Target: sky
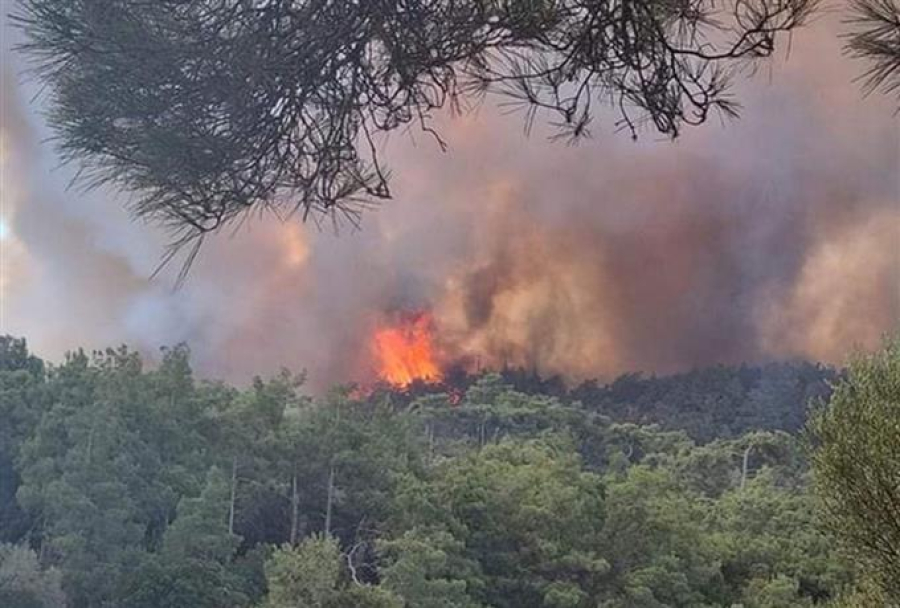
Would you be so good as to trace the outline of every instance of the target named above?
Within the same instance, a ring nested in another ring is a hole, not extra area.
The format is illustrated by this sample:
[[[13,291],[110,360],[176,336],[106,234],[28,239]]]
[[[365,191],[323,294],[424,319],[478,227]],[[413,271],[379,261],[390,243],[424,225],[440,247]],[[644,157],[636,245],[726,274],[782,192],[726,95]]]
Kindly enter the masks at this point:
[[[592,127],[593,138],[574,147],[551,141],[541,128],[526,137],[521,115],[506,115],[490,100],[474,114],[437,119],[449,151],[443,152],[424,134],[392,135],[383,153],[394,173],[394,199],[365,213],[360,227],[303,224],[298,217],[257,219],[206,243],[185,284],[176,287],[177,263],[152,276],[165,250],[166,235],[159,227],[129,218],[127,193],[70,187],[75,167],[60,167],[43,114],[43,99],[10,46],[16,35],[4,23],[0,99],[0,332],[26,337],[33,352],[55,361],[74,348],[94,349],[127,344],[154,360],[161,346],[188,343],[199,375],[239,382],[285,367],[308,370],[312,387],[372,377],[371,337],[375,328],[396,321],[403,311],[430,310],[443,358],[486,366],[519,365],[576,379],[609,378],[631,370],[666,373],[707,365],[803,358],[839,364],[854,350],[875,348],[900,318],[900,133],[895,99],[861,93],[856,78],[863,66],[841,54],[839,17],[827,14],[793,38],[789,57],[783,52],[758,73],[738,80],[733,92],[744,108],[738,121],[713,120],[672,142],[645,131],[637,142],[615,129],[612,115],[602,114]]]

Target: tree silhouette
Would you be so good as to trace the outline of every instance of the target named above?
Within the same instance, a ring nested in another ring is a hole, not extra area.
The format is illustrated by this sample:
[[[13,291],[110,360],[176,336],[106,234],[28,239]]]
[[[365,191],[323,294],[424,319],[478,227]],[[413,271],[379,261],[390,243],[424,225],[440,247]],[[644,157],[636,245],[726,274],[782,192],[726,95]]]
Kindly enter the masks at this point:
[[[445,145],[431,123],[437,109],[469,109],[487,93],[501,93],[511,107],[521,107],[530,126],[540,112],[564,139],[586,137],[598,104],[609,104],[618,110],[617,126],[635,136],[645,125],[673,138],[686,126],[703,123],[714,110],[735,116],[738,104],[727,95],[731,77],[773,53],[778,37],[803,24],[818,0],[443,0],[21,0],[13,18],[26,34],[20,49],[33,61],[35,73],[49,89],[48,112],[64,159],[77,161],[85,185],[112,182],[135,195],[131,206],[135,215],[163,222],[173,233],[175,246],[201,242],[200,237],[257,211],[357,220],[362,207],[389,196],[388,171],[378,157],[379,136],[409,125],[423,130]]]
[[[851,16],[848,21],[852,28],[848,36],[847,49],[851,56],[868,61],[869,66],[863,73],[864,87],[867,92],[879,90],[889,94],[897,94],[900,99],[900,5],[894,0],[852,0],[851,5]]]

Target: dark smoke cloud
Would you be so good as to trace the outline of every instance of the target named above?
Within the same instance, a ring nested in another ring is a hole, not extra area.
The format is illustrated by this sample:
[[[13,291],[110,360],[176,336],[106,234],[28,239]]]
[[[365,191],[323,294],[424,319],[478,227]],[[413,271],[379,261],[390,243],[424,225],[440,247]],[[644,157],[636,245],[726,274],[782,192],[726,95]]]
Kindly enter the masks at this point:
[[[599,116],[594,139],[574,148],[547,142],[540,132],[524,138],[519,117],[502,116],[488,106],[475,116],[441,122],[451,150],[443,155],[426,136],[389,141],[386,152],[397,169],[396,200],[365,216],[361,231],[306,227],[297,222],[256,221],[207,245],[183,289],[171,290],[177,266],[150,280],[166,238],[154,228],[127,222],[121,196],[105,192],[82,195],[64,191],[68,170],[49,173],[53,155],[35,142],[46,135],[34,109],[21,101],[32,91],[10,76],[14,58],[4,54],[4,216],[12,235],[3,241],[3,331],[26,335],[40,353],[52,356],[79,345],[91,347],[126,342],[152,355],[158,346],[187,340],[202,374],[240,380],[284,366],[309,369],[314,386],[372,375],[369,339],[374,327],[400,309],[433,309],[439,340],[448,357],[490,365],[517,364],[572,377],[607,376],[634,369],[666,372],[703,365],[799,356],[839,362],[855,347],[872,348],[900,319],[900,138],[891,100],[861,97],[853,78],[860,67],[842,58],[834,22],[823,21],[794,39],[792,55],[734,91],[746,107],[740,121],[695,128],[675,143],[657,140],[649,131],[637,144],[616,131],[610,117]]]

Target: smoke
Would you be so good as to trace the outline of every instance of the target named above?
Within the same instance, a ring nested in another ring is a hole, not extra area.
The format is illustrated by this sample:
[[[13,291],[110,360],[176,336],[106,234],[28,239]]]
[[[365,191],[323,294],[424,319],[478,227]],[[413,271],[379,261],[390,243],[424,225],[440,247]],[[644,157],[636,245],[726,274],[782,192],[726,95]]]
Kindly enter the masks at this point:
[[[839,363],[855,348],[874,348],[900,317],[900,135],[891,99],[862,97],[853,79],[862,67],[842,57],[835,19],[825,19],[794,38],[791,56],[741,84],[734,93],[745,105],[741,120],[690,130],[676,142],[660,141],[649,131],[636,143],[616,131],[612,116],[598,116],[594,139],[573,148],[550,142],[539,132],[525,138],[520,116],[504,116],[488,104],[476,114],[440,122],[451,151],[444,153],[425,135],[397,137],[386,144],[386,155],[396,169],[395,200],[364,216],[361,230],[304,225],[296,218],[255,220],[206,244],[184,288],[173,290],[177,265],[151,280],[166,239],[155,227],[130,223],[122,209],[124,195],[102,191],[85,194],[65,189],[71,169],[51,170],[54,161],[36,103],[23,103],[34,90],[15,75],[14,56],[4,53],[2,219],[8,229],[2,240],[2,331],[26,336],[38,353],[57,358],[65,349],[127,343],[153,356],[159,346],[186,341],[202,374],[240,381],[284,366],[308,369],[314,387],[372,376],[371,338],[376,327],[397,310],[431,309],[441,349],[448,357],[483,366],[520,365],[573,378],[608,377],[627,370],[674,371],[709,364],[803,357]]]

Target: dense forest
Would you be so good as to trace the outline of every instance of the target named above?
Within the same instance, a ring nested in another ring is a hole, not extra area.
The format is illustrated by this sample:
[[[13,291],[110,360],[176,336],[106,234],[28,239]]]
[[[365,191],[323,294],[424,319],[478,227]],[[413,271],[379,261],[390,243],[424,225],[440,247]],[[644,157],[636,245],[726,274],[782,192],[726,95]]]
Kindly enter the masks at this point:
[[[169,348],[152,370],[130,349],[74,353],[53,366],[30,354],[23,340],[5,337],[0,344],[0,606],[22,608],[235,608],[239,607],[418,608],[587,608],[724,607],[765,608],[828,605],[853,583],[857,574],[816,520],[802,431],[809,400],[828,396],[836,370],[806,363],[711,369],[662,378],[628,375],[606,385],[593,382],[574,387],[516,370],[449,377],[443,385],[417,385],[408,389],[337,387],[321,399],[306,395],[302,376],[285,371],[242,388],[195,379],[186,347]]]

